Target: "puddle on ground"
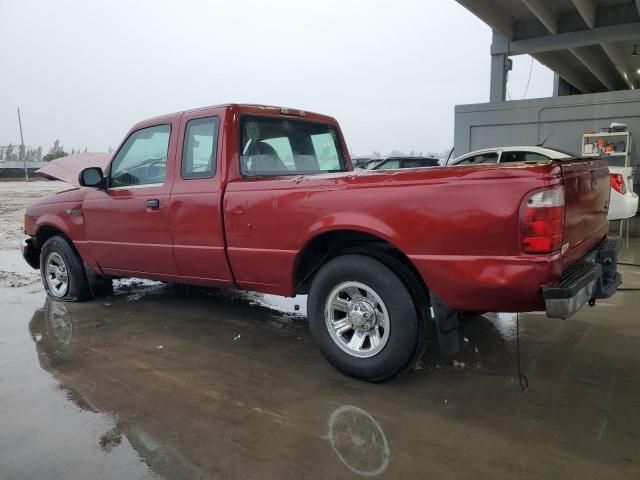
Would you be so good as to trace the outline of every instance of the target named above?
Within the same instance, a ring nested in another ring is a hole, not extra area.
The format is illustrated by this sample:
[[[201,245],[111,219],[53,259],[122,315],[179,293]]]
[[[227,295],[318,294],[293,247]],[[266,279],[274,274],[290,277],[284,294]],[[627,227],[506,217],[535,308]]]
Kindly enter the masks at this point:
[[[574,322],[558,322],[534,314],[520,317],[523,366],[532,384],[528,393],[520,393],[515,374],[515,316],[495,313],[462,320],[463,351],[453,359],[443,359],[433,347],[415,369],[385,384],[368,384],[339,375],[320,355],[310,339],[305,316],[305,298],[285,299],[270,295],[169,285],[158,282],[118,281],[113,296],[78,304],[44,300],[42,294],[25,293],[21,304],[9,304],[0,328],[0,478],[392,478],[426,478],[446,472],[460,478],[512,478],[525,471],[534,477],[629,478],[640,472],[637,446],[640,442],[640,414],[635,407],[640,390],[638,350],[640,339],[625,334],[634,327],[628,312],[636,297],[621,297],[614,328],[593,309]]]

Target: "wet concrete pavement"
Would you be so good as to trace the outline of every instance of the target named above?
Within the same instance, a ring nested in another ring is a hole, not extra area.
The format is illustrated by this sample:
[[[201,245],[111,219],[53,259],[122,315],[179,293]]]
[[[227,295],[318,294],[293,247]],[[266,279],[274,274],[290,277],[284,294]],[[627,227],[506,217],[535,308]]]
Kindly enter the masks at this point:
[[[417,369],[382,385],[366,384],[340,375],[320,356],[311,341],[302,313],[295,311],[296,300],[281,307],[287,314],[264,307],[278,298],[123,281],[112,297],[78,305],[46,300],[37,287],[15,289],[4,304],[0,332],[0,478],[356,478],[364,475],[391,478],[634,478],[640,477],[640,328],[637,314],[640,296],[636,291],[619,292],[613,299],[564,322],[533,314],[521,317],[522,366],[530,381],[530,390],[522,394],[516,378],[514,316],[505,314],[468,318],[464,324],[464,351],[452,365],[432,350]]]
[[[0,287],[0,479],[64,479],[210,478],[239,479],[415,478],[640,479],[640,291],[640,268],[624,265],[625,290],[566,321],[548,319],[539,313],[520,316],[521,365],[530,382],[529,391],[521,392],[517,378],[515,316],[505,313],[468,318],[463,322],[464,350],[453,362],[444,360],[433,348],[416,369],[384,384],[368,384],[339,375],[320,355],[311,341],[304,315],[304,300],[171,286],[151,282],[119,281],[113,296],[75,305],[46,300],[38,282]],[[628,263],[640,263],[640,240],[634,238],[621,259]]]

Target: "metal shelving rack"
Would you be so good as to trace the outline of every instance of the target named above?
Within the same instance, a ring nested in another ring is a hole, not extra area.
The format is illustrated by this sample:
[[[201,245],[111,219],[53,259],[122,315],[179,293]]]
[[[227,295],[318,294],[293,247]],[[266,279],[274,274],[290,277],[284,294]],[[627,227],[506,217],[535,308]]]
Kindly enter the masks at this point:
[[[588,133],[583,134],[582,139],[582,144],[581,148],[583,157],[596,157],[611,158],[616,160],[621,159],[625,163],[619,166],[630,167],[630,157],[632,137],[630,131],[624,131],[622,132],[610,132]],[[591,152],[587,152],[587,145],[592,145],[596,147],[598,139],[604,139],[609,143],[616,139],[620,141],[624,141],[624,151],[619,151],[607,152],[597,149]]]
[[[633,167],[633,176],[635,179],[636,168],[631,163],[630,157],[632,142],[632,137],[630,131],[624,131],[620,132],[610,132],[588,133],[583,134],[581,148],[583,157],[606,158],[610,159],[617,163],[616,160],[623,159],[624,165],[613,165],[616,166]],[[624,140],[624,151],[619,151],[607,152],[599,149],[593,152],[587,153],[586,145],[591,145],[596,146],[598,139],[605,139],[606,143],[611,143],[616,138]],[[626,225],[626,241],[628,246],[629,226],[629,219],[624,219],[619,221],[619,235],[622,239],[625,223]]]

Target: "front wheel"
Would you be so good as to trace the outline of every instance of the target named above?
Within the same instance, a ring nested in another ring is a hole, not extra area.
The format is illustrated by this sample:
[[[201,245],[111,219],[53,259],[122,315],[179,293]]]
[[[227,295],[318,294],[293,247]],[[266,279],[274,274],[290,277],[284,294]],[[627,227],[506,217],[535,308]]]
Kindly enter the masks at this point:
[[[91,297],[90,288],[83,266],[82,260],[66,239],[60,236],[53,236],[46,241],[42,247],[40,257],[40,267],[41,275],[46,292],[52,298],[65,301],[81,301]]]
[[[394,376],[407,367],[420,347],[419,343],[422,339],[420,322],[414,302],[406,287],[394,271],[375,259],[364,255],[343,255],[332,260],[322,267],[313,280],[308,297],[308,315],[311,333],[321,352],[335,368],[348,375],[370,381],[382,381]]]

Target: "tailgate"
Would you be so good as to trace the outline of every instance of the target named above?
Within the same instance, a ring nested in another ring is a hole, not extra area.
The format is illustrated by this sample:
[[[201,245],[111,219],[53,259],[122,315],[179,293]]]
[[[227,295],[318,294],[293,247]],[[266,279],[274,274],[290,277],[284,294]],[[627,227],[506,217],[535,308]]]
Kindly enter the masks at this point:
[[[610,185],[608,165],[605,159],[569,159],[560,161],[565,187],[565,219],[563,241],[563,252],[566,252],[566,258],[568,262],[577,260],[598,243],[607,232],[608,228],[607,216],[610,192]]]

